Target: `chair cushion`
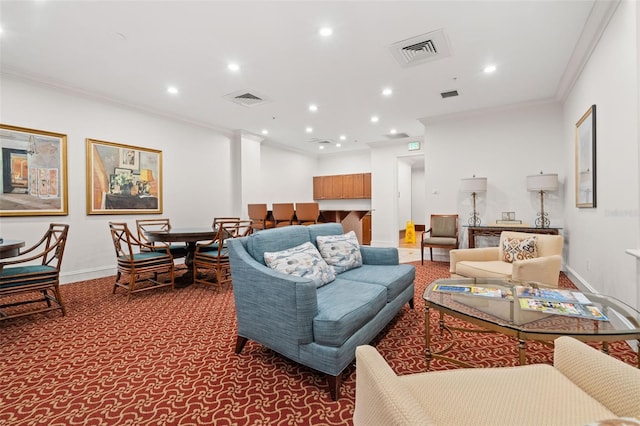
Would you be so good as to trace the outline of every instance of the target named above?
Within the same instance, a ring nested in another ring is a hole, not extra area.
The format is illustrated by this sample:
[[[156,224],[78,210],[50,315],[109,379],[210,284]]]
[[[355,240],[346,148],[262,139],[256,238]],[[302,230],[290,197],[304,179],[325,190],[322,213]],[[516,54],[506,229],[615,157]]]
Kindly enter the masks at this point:
[[[362,266],[363,263],[356,234],[353,230],[347,233],[339,235],[318,236],[316,240],[319,251],[324,260],[331,266],[336,274],[338,274],[354,268]]]
[[[264,259],[267,266],[279,272],[311,279],[318,288],[334,280],[335,275],[332,269],[324,260],[314,245],[308,241],[300,245],[285,250],[274,252],[264,252]]]
[[[337,278],[374,284],[386,287],[387,297],[387,303],[393,300],[415,281],[415,266],[404,264],[397,265],[366,265],[340,274]]]
[[[57,269],[53,267],[45,265],[27,265],[29,266],[9,267],[4,267],[0,273],[0,288],[6,288],[17,287],[22,285],[33,284],[40,282],[40,280],[36,280],[32,279],[34,275],[42,275],[42,281],[47,281],[51,279],[50,274],[57,274]],[[20,281],[20,276],[31,276],[29,282]],[[6,281],[12,281],[10,282],[4,282]]]
[[[512,274],[512,264],[507,262],[497,261],[462,261],[456,263],[456,269],[455,273],[462,276],[468,277],[487,278],[491,277],[506,278],[511,278]]]
[[[371,320],[386,304],[387,297],[385,287],[337,278],[335,281],[317,290],[318,312],[313,321],[313,331],[314,339],[317,344],[337,347],[341,345],[358,330]]]
[[[443,237],[426,237],[428,238],[424,238],[423,244],[428,245],[438,245],[455,246],[457,242],[455,238]]]
[[[537,257],[536,242],[536,236],[532,236],[527,238],[504,238],[502,241],[503,261],[511,263],[518,260],[532,259]]]

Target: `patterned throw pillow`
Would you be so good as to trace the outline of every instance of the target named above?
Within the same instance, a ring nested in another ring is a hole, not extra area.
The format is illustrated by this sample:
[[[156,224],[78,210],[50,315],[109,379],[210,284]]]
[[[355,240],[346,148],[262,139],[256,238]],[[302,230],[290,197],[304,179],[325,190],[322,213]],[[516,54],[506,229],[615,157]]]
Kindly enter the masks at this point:
[[[265,262],[270,268],[282,273],[288,274],[311,279],[315,283],[318,288],[334,280],[335,275],[331,267],[327,264],[313,244],[308,241],[298,246],[286,250],[275,252],[265,252],[264,255]]]
[[[335,275],[351,269],[362,266],[363,262],[357,238],[354,230],[342,235],[318,236],[317,241],[318,247],[321,255],[326,262],[333,267]]]
[[[536,237],[533,236],[528,238],[505,238],[503,241],[503,261],[510,263],[520,260],[537,258],[536,241]]]

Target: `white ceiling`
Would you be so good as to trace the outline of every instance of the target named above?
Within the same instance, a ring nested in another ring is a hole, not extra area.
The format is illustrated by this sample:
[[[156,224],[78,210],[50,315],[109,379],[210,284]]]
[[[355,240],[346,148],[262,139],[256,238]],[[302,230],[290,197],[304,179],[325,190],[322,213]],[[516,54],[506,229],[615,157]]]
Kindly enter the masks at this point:
[[[32,79],[222,130],[241,130],[259,135],[262,129],[269,129],[268,142],[318,154],[318,144],[309,142],[311,138],[338,140],[340,134],[348,136],[340,149],[331,144],[323,152],[367,148],[366,143],[384,140],[392,127],[411,136],[422,136],[423,126],[418,119],[532,101],[545,101],[559,96],[571,57],[593,6],[594,0],[516,1],[176,1],[109,1],[1,0],[0,5],[0,70],[4,73]],[[390,45],[440,28],[446,32],[452,55],[411,67],[402,67],[391,54]],[[230,102],[224,95],[247,90],[267,98],[271,101],[249,108]],[[326,39],[317,34],[321,26],[332,26],[334,35]],[[440,92],[458,89],[460,96],[442,100]],[[227,69],[228,61],[235,61],[242,67],[236,74]],[[485,75],[482,69],[489,64],[496,64],[497,72]],[[176,85],[180,94],[172,96],[166,92],[167,85]],[[391,98],[380,95],[383,87],[394,88]],[[307,108],[313,102],[320,108],[313,114]],[[372,115],[381,117],[377,125],[369,122]],[[305,132],[306,126],[314,127],[312,135]]]

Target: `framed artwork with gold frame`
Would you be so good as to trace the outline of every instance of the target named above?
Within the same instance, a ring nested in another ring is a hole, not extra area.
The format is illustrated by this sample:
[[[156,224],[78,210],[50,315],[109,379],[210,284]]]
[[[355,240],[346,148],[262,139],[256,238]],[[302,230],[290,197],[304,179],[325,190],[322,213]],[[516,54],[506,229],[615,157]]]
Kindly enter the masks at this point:
[[[596,208],[596,138],[596,105],[592,105],[585,113],[576,124],[575,139],[575,159],[576,207],[583,208]]]
[[[0,123],[0,146],[2,150],[2,190],[0,194],[0,216],[37,216],[68,215],[67,154],[67,136],[63,134],[8,125]]]
[[[87,190],[87,215],[114,214],[161,214],[163,205],[162,188],[162,151],[134,146],[96,140],[87,138],[86,142],[87,168],[86,172]]]

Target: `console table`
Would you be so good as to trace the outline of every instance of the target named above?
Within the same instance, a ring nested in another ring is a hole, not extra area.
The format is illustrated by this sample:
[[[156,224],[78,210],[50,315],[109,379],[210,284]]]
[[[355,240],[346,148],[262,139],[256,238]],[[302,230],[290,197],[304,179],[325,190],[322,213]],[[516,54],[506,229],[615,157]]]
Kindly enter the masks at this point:
[[[538,227],[516,226],[492,225],[482,225],[478,226],[467,226],[468,230],[468,242],[469,248],[475,248],[475,236],[495,236],[499,237],[502,231],[510,231],[531,233],[544,234],[558,235],[561,228],[542,228]]]

